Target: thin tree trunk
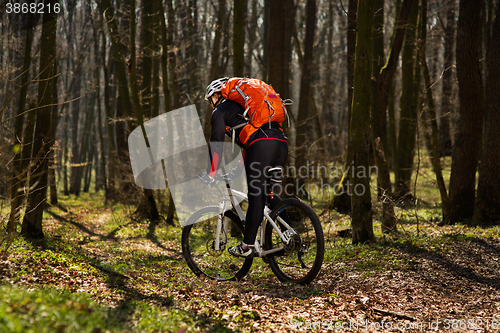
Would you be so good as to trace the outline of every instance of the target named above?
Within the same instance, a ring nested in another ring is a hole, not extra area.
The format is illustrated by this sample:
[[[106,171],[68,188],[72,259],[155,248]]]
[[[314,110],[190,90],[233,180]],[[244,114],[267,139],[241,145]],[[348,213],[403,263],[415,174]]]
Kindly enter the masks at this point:
[[[162,44],[163,52],[161,58],[162,73],[163,79],[163,86],[165,103],[167,112],[176,108],[177,108],[177,105],[172,109],[170,109],[171,101],[171,96],[170,91],[168,87],[168,62],[167,53],[170,54],[168,50],[169,46],[172,42],[168,36],[169,32],[165,23],[163,6],[161,1],[158,1],[159,5],[161,26],[161,30]],[[168,207],[167,214],[166,223],[170,225],[174,225],[174,220],[175,208],[172,196],[169,189],[168,192]],[[175,59],[171,59],[173,60],[172,67],[170,70],[172,78],[172,82],[176,82],[175,67]],[[168,183],[166,180],[166,188],[168,189]],[[178,85],[173,83],[173,88]],[[179,98],[176,98],[176,105]]]
[[[152,90],[151,87],[152,80],[153,34],[154,6],[155,1],[142,1],[141,33],[142,37],[142,69],[141,104],[143,113],[146,118],[152,118],[151,97]],[[131,57],[135,59],[135,41],[132,37],[135,37],[135,32],[132,36],[132,31],[135,30],[135,20],[131,19],[135,17],[135,3],[133,6],[132,3],[136,0],[131,0],[131,14],[130,27],[131,31],[131,41],[130,45],[131,53]],[[131,86],[132,94],[134,94],[134,89],[135,81],[131,78]],[[134,64],[130,70],[133,71]]]
[[[69,164],[68,147],[68,121],[69,115],[68,112],[65,116],[64,125],[64,146],[63,155],[62,159],[63,163],[62,169],[63,173],[63,191],[64,195],[68,196],[69,194],[68,174],[67,165]]]
[[[357,21],[358,0],[349,0],[349,4],[347,18],[347,88],[348,95],[347,100],[347,130],[348,136],[345,169],[353,163],[353,150],[351,146],[350,134],[351,132],[350,128],[351,124],[352,114],[353,87],[354,83],[354,70],[355,58]],[[352,204],[351,201],[351,196],[347,195],[350,182],[350,176],[345,172],[341,182],[339,185],[341,194],[335,195],[330,204],[328,209],[335,209],[341,213],[346,213],[350,212]]]
[[[167,36],[168,57],[170,77],[172,99],[173,105],[173,109],[176,109],[180,107],[180,97],[178,77],[177,68],[177,62],[175,52],[174,34],[175,30],[175,11],[171,0],[167,0],[167,13],[168,17]]]
[[[152,28],[153,30],[153,40],[152,51],[153,55],[152,64],[152,75],[151,98],[151,117],[153,118],[159,115],[160,105],[160,97],[159,93],[160,79],[160,54],[161,46],[160,35],[161,37],[158,9],[157,7],[162,5],[159,1],[155,1],[155,6],[154,11]]]
[[[354,72],[356,45],[357,18],[358,0],[349,0],[349,5],[347,17],[347,76],[348,90],[347,107],[348,105],[347,119],[349,119],[348,123],[347,132],[350,133],[350,122],[352,111],[353,90],[354,80]],[[346,163],[349,164],[352,162],[348,156]],[[347,155],[349,156],[349,146],[348,151]]]
[[[56,177],[55,172],[55,151],[52,149],[50,149],[48,159],[48,167],[50,191],[50,203],[55,206],[58,202]],[[51,128],[50,137],[55,141],[59,120],[58,103],[58,75],[56,74],[53,81],[53,102],[52,111]],[[54,63],[54,73],[57,73],[57,63]]]
[[[70,179],[70,194],[79,195],[79,187],[80,179],[78,175],[81,169],[79,157],[80,156],[79,149],[80,146],[78,138],[78,126],[80,114],[80,107],[81,99],[80,101],[81,87],[81,79],[82,71],[78,70],[75,74],[76,78],[75,84],[73,86],[73,99],[77,99],[73,103],[72,107],[71,118],[72,122],[71,123],[71,156]]]
[[[169,48],[167,33],[167,27],[165,23],[165,17],[163,5],[161,0],[158,0],[158,3],[160,12],[161,34],[162,49],[161,60],[162,73],[163,81],[162,79],[163,86],[163,90],[165,102],[165,109],[167,112],[171,110],[172,105],[171,100],[171,96],[170,91],[168,85],[168,46]]]
[[[310,145],[308,132],[311,127],[312,121],[309,110],[309,100],[311,80],[311,70],[313,58],[313,53],[314,39],[316,24],[316,0],[308,0],[306,6],[306,31],[304,39],[304,55],[302,63],[300,90],[300,95],[298,115],[296,126],[296,168],[306,164],[306,155],[307,151],[306,147],[309,143]]]
[[[328,24],[327,47],[327,56],[325,72],[325,80],[323,90],[323,98],[321,107],[322,109],[322,117],[325,133],[330,133],[335,137],[339,133],[335,131],[335,125],[332,120],[334,111],[334,102],[337,94],[333,79],[333,69],[334,59],[333,55],[334,41],[334,0],[329,0],[328,13]],[[333,155],[335,151],[333,145],[332,139],[325,139],[325,154]]]
[[[418,15],[418,1],[414,1],[408,21],[402,53],[402,63],[401,67],[402,77],[402,91],[400,101],[400,115],[396,165],[395,171],[396,187],[396,196],[406,202],[411,199],[410,190],[410,185],[413,168],[413,163],[417,125],[417,110],[418,106],[415,102],[415,95],[420,85],[415,74],[416,54],[415,41],[416,43],[416,27]]]
[[[388,140],[388,144],[386,147],[388,167],[390,170],[394,171],[396,163],[395,164],[396,156],[397,140],[397,136],[395,112],[395,84],[396,83],[392,82],[388,98],[388,105],[387,109],[388,121],[388,131],[387,136]]]
[[[249,21],[248,28],[248,42],[247,46],[248,52],[246,56],[247,60],[244,65],[244,75],[252,76],[252,62],[256,39],[257,19],[258,15],[257,14],[257,0],[251,0],[252,15]]]
[[[408,18],[412,10],[412,4],[414,0],[404,0],[401,6],[401,8],[397,22],[391,48],[386,64],[382,69],[380,75],[378,88],[379,96],[379,105],[380,117],[382,118],[386,117],[386,113],[389,100],[389,94],[391,87],[393,78],[396,71],[400,53],[403,45],[407,24]],[[387,131],[381,123],[380,128],[381,133],[385,133]]]
[[[214,38],[211,56],[212,56],[211,63],[209,79],[211,81],[217,79],[220,74],[219,71],[219,65],[220,45],[222,36],[222,32],[223,22],[225,14],[226,0],[219,0],[218,12],[217,17],[217,22],[215,28],[215,36]],[[204,128],[203,128],[207,141],[209,141],[211,124],[211,108],[208,104],[207,108],[204,121]]]
[[[11,201],[10,206],[11,210],[7,229],[9,233],[14,233],[19,219],[22,195],[20,189],[26,180],[27,170],[21,168],[22,163],[21,156],[21,148],[29,143],[22,140],[22,135],[24,124],[24,113],[26,106],[26,100],[29,77],[29,70],[31,62],[31,47],[33,39],[33,28],[30,24],[26,30],[26,36],[24,46],[24,55],[21,82],[21,87],[18,106],[14,132],[16,144],[19,148],[14,157],[13,166],[13,170],[11,192]],[[28,16],[28,20],[33,20],[32,16]]]
[[[101,155],[100,161],[101,163],[100,183],[101,182],[106,194],[108,193],[108,186],[106,172],[106,162],[104,141],[103,128],[102,118],[101,97],[100,77],[99,64],[99,41],[96,29],[93,27],[94,41],[94,59],[96,66],[95,65],[94,75],[96,88],[97,108],[98,117],[97,120],[97,125],[100,151]],[[102,61],[102,65],[105,66],[105,57]],[[105,196],[107,201],[107,196]],[[95,24],[92,25],[95,27]]]
[[[101,31],[101,53],[104,82],[104,103],[105,121],[107,133],[109,157],[108,168],[109,181],[108,186],[108,190],[106,193],[106,199],[108,199],[115,194],[115,177],[117,177],[119,172],[118,167],[117,149],[114,141],[115,135],[114,127],[111,123],[110,119],[112,118],[111,105],[111,83],[110,77],[112,66],[112,57],[110,53],[108,64],[105,63],[106,55],[104,28],[102,24],[102,20],[99,20]]]
[[[198,94],[203,91],[202,87],[198,79],[199,76],[198,71],[198,35],[196,29],[196,25],[198,21],[197,14],[193,19],[193,10],[196,14],[197,9],[196,0],[188,0],[188,4],[187,8],[188,16],[187,18],[188,22],[188,38],[189,42],[187,46],[188,50],[189,58],[188,63],[190,94],[190,98],[192,102]],[[197,110],[200,110],[200,106],[197,102]],[[157,2],[161,5],[161,1]]]
[[[426,29],[427,19],[427,0],[422,0],[421,22],[422,34],[419,45],[420,59],[425,83],[429,117],[429,121],[431,125],[431,131],[432,151],[429,152],[431,161],[440,193],[442,204],[443,221],[445,221],[448,214],[449,206],[449,201],[445,183],[442,173],[439,150],[440,147],[439,142],[439,134],[436,116],[435,106],[432,88],[433,83],[432,83],[427,64],[426,55],[426,41],[427,33]]]
[[[454,55],[453,46],[455,42],[455,0],[448,0],[446,4],[448,9],[447,16],[447,21],[445,34],[444,53],[444,69],[442,77],[442,89],[441,112],[439,131],[440,151],[440,156],[451,156],[452,150],[452,144],[450,130],[450,121],[454,106],[452,99],[453,79],[453,73]]]
[[[375,14],[374,21],[373,48],[373,62],[371,86],[371,110],[370,114],[371,118],[371,129],[374,158],[377,168],[378,195],[377,196],[382,203],[382,232],[396,231],[397,229],[395,217],[391,183],[389,172],[385,156],[384,147],[387,147],[387,141],[384,142],[387,136],[381,133],[380,126],[385,127],[386,119],[385,114],[383,115],[384,119],[382,119],[379,110],[378,86],[381,69],[385,61],[384,48],[384,36],[383,32],[384,20],[384,0],[374,1],[374,10]]]

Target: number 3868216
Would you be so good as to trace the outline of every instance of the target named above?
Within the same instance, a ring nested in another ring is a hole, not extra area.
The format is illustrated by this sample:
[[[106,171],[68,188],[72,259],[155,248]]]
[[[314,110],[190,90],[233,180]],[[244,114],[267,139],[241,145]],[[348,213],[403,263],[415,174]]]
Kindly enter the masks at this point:
[[[57,3],[51,4],[52,3],[34,2],[7,2],[6,5],[6,14],[37,14],[50,13],[54,13],[58,14],[61,10],[61,4]]]

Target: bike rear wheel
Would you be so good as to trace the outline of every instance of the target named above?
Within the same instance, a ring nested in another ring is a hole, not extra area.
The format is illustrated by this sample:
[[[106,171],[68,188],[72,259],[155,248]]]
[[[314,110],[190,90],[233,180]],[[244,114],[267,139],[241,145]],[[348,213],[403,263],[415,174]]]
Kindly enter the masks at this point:
[[[220,250],[215,250],[215,245],[219,208],[214,206],[202,208],[191,216],[183,230],[182,237],[182,248],[183,256],[191,270],[198,276],[206,276],[211,279],[224,281],[229,280],[241,279],[247,274],[252,264],[253,258],[244,258],[232,256],[227,250],[229,247],[239,245],[243,238],[243,227],[242,223],[235,213],[228,211],[225,213],[224,222],[227,238],[226,244],[221,244]]]
[[[290,198],[284,200],[273,209],[270,216],[280,228],[282,233],[287,229],[277,221],[282,219],[295,230],[297,234],[292,236],[290,242],[286,244],[284,249],[280,251],[267,256],[270,267],[279,280],[283,282],[290,282],[300,284],[306,284],[311,282],[317,275],[321,268],[324,256],[324,240],[323,231],[318,217],[311,207],[301,200],[296,198]],[[271,224],[267,222],[265,237],[265,244],[264,248],[268,250],[280,247],[283,243],[281,238]]]

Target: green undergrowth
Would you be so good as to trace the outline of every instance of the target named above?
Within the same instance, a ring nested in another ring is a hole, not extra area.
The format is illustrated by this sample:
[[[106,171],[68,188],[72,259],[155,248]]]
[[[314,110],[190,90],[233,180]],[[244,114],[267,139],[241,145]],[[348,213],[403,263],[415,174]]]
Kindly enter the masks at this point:
[[[219,325],[214,325],[202,316],[198,317],[179,309],[166,309],[135,300],[125,302],[116,307],[111,307],[98,304],[86,293],[73,293],[66,290],[50,289],[31,289],[8,286],[0,286],[0,332],[20,333],[41,332],[147,332],[183,332],[190,331],[194,328],[203,326],[208,330],[222,332],[226,330]]]
[[[0,286],[0,297],[2,301],[0,305],[0,331],[16,333],[40,332],[40,328],[47,332],[100,332],[104,331],[115,332],[121,331],[124,327],[112,314],[109,308],[97,305],[88,295],[53,289],[37,290],[30,290],[22,288],[9,286]]]
[[[168,295],[168,291],[193,289],[194,283],[179,283],[179,274],[172,274],[176,279],[161,280],[168,274],[161,274],[169,270],[161,258],[137,252],[132,256],[136,261],[126,260],[127,254],[115,259],[123,264],[108,264],[86,256],[81,247],[49,234],[43,244],[31,244],[20,238],[16,239],[10,248],[10,254],[7,260],[0,263],[0,275],[3,281],[0,286],[0,332],[40,332],[41,327],[46,332],[177,332],[200,331],[222,332],[227,331],[221,323],[203,314],[193,314],[175,305],[173,297]],[[152,296],[144,295],[146,291],[153,292]],[[126,284],[128,280],[133,286]]]

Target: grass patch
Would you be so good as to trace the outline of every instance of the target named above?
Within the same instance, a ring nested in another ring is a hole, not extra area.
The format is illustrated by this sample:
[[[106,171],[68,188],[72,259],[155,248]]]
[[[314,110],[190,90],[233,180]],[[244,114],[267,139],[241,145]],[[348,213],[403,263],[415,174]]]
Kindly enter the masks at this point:
[[[0,286],[0,297],[2,301],[0,305],[0,331],[5,332],[18,333],[39,332],[42,327],[45,332],[99,332],[104,331],[119,332],[124,329],[123,325],[110,315],[109,309],[98,305],[86,295],[81,293],[71,293],[67,291],[53,290],[28,290],[16,287],[6,286]]]

